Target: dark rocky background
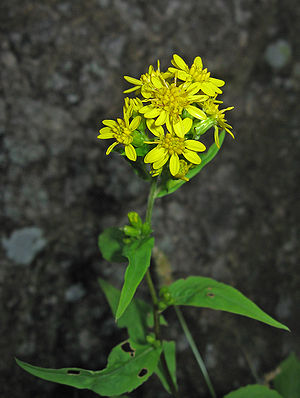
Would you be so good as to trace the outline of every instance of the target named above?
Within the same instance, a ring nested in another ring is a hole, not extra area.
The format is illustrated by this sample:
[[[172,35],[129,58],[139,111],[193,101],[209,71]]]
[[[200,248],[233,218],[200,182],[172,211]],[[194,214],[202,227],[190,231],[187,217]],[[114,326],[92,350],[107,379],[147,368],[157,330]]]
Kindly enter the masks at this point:
[[[116,156],[105,157],[105,143],[96,139],[103,118],[114,118],[121,113],[124,89],[128,86],[122,78],[124,74],[137,77],[159,58],[164,69],[168,66],[173,53],[178,53],[190,63],[199,54],[213,75],[226,81],[223,98],[225,106],[236,106],[227,116],[237,136],[235,141],[228,136],[220,154],[200,175],[172,196],[157,201],[154,213],[154,225],[157,245],[171,258],[175,279],[192,274],[209,276],[237,287],[266,311],[292,328],[290,334],[242,317],[206,310],[185,309],[185,314],[220,397],[230,390],[255,381],[246,359],[261,378],[292,351],[300,354],[300,340],[299,215],[299,90],[300,86],[299,31],[300,6],[297,0],[227,0],[168,0],[164,1],[110,0],[2,0],[0,7],[1,83],[0,113],[1,165],[1,253],[0,384],[1,398],[57,397],[88,398],[95,394],[41,381],[28,375],[15,365],[14,356],[32,363],[49,367],[77,366],[94,369],[103,368],[110,349],[126,335],[117,329],[104,297],[97,284],[97,277],[102,276],[117,286],[121,285],[124,265],[110,265],[100,257],[97,246],[97,236],[105,227],[124,224],[128,210],[144,212],[148,186],[136,179],[126,162]],[[183,397],[208,397],[207,389],[178,325],[167,333],[177,341],[178,378]],[[130,395],[134,397],[167,397],[154,375],[149,382]],[[174,326],[175,315],[170,311],[165,315]],[[141,288],[137,294],[147,297],[146,290]]]

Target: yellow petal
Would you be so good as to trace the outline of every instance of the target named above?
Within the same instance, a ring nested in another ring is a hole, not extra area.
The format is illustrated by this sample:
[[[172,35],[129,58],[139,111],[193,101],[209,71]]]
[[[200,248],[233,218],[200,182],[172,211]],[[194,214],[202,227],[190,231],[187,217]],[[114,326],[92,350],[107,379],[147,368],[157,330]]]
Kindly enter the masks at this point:
[[[103,120],[102,123],[103,124],[106,126],[113,127],[117,126],[118,124],[117,125],[116,121],[112,120]]]
[[[172,64],[180,69],[181,69],[188,72],[189,70],[188,66],[182,58],[176,54],[174,54],[173,57]]]
[[[156,126],[160,126],[164,124],[166,121],[167,116],[167,112],[165,110],[161,110],[159,117],[156,119],[155,124]]]
[[[149,151],[146,155],[144,159],[144,162],[147,163],[152,163],[156,162],[166,155],[166,150],[163,148],[156,146],[156,147]]]
[[[186,140],[185,143],[185,147],[190,150],[198,152],[202,152],[206,150],[206,148],[204,144],[198,141],[194,140]]]
[[[97,138],[102,139],[109,139],[114,138],[114,132],[113,134],[111,130],[110,132],[103,132],[97,136]]]
[[[151,82],[154,86],[155,88],[159,89],[163,87],[164,87],[161,81],[158,77],[154,76],[151,77]]]
[[[201,162],[201,160],[197,153],[187,149],[182,153],[185,158],[192,163],[196,164],[200,164]]]
[[[152,109],[145,113],[144,116],[146,118],[153,118],[157,117],[160,113],[159,109],[155,108],[152,108]]]
[[[186,90],[187,91],[189,95],[193,95],[200,91],[201,87],[202,84],[197,82],[196,83],[192,83]]]
[[[115,142],[109,146],[106,152],[106,155],[109,155],[113,149],[118,143],[119,142]]]
[[[170,171],[173,176],[175,176],[178,172],[180,168],[180,165],[179,158],[177,154],[178,153],[175,153],[171,155],[169,166]]]
[[[215,86],[211,83],[207,82],[203,82],[201,85],[201,88],[204,93],[210,96],[214,96],[216,92],[217,87]]]
[[[185,109],[193,116],[198,119],[203,120],[207,119],[206,118],[206,114],[200,109],[195,106],[191,105],[188,105]]]
[[[190,130],[192,126],[193,122],[191,118],[188,117],[186,118],[182,121],[184,133],[184,135],[188,133]]]
[[[167,153],[166,155],[157,161],[153,163],[153,167],[154,169],[158,169],[164,166],[164,164],[168,161],[169,157],[169,156]]]
[[[183,122],[180,118],[180,121],[175,124],[173,124],[174,131],[177,136],[181,138],[183,138],[185,133],[184,131],[184,127]]]
[[[128,82],[135,85],[141,86],[142,84],[143,83],[139,80],[135,78],[128,76],[124,76],[124,79]]]
[[[225,130],[231,135],[234,140],[235,138],[234,134],[229,130],[229,129],[225,127]]]
[[[131,122],[129,126],[130,130],[132,131],[137,130],[135,129],[139,126],[141,119],[141,117],[140,116],[136,116]]]
[[[135,86],[131,88],[123,91],[123,93],[126,93],[124,94],[130,93],[139,89],[140,89],[140,86]]]
[[[209,81],[211,81],[215,86],[220,87],[224,86],[225,85],[225,81],[221,80],[222,79],[210,78]]]
[[[137,155],[134,147],[130,144],[125,146],[125,153],[128,159],[134,161],[136,161],[137,157]]]
[[[155,124],[155,120],[153,119],[147,119],[146,122],[146,124],[148,128],[155,136],[160,137],[162,134],[163,136],[164,131],[162,126],[156,126]]]
[[[203,65],[202,60],[200,56],[198,56],[194,59],[194,63],[197,68],[202,69],[203,67]]]
[[[142,107],[139,109],[139,112],[143,114],[144,113],[146,113],[152,110],[153,109],[151,105],[146,105]]]

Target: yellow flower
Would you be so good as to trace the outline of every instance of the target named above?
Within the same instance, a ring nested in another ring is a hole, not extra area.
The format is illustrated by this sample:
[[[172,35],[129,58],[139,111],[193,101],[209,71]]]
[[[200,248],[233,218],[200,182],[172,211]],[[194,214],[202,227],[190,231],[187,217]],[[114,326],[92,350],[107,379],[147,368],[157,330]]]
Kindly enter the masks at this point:
[[[148,69],[148,73],[142,74],[140,78],[141,79],[137,79],[129,76],[124,76],[124,79],[128,82],[135,85],[131,88],[124,91],[124,93],[130,93],[134,91],[140,91],[145,98],[150,97],[152,92],[155,88],[152,83],[151,78],[152,76],[156,76],[159,79],[163,78],[163,75],[160,70],[160,63],[158,59],[157,64],[157,69],[156,71],[152,65],[150,65]]]
[[[176,134],[180,137],[184,137],[183,126],[181,116],[183,110],[187,110],[192,116],[201,120],[206,119],[206,114],[201,109],[191,104],[196,103],[200,103],[204,101],[208,98],[206,95],[196,95],[200,89],[200,83],[196,83],[188,84],[184,83],[178,86],[176,84],[176,78],[174,83],[169,83],[162,78],[158,79],[156,76],[152,76],[150,80],[155,89],[152,92],[152,97],[144,99],[143,102],[151,102],[138,110],[142,114],[143,114],[146,119],[153,119],[157,117],[155,121],[155,126],[162,126],[163,124],[172,125]]]
[[[191,163],[187,163],[185,160],[181,159],[180,160],[180,167],[178,172],[174,177],[178,179],[180,179],[184,181],[189,181],[189,178],[186,177],[186,173],[187,174],[189,170],[192,165]]]
[[[200,83],[200,87],[203,92],[209,96],[213,96],[216,94],[221,94],[222,92],[220,88],[226,83],[222,80],[210,77],[210,72],[207,71],[207,68],[203,69],[203,65],[201,57],[197,56],[195,59],[190,69],[185,61],[181,57],[176,54],[174,54],[171,62],[175,68],[171,67],[167,70],[181,80]]]
[[[124,146],[126,155],[129,160],[134,161],[138,158],[137,157],[136,150],[132,144],[133,138],[132,133],[136,130],[140,123],[142,117],[138,116],[134,117],[131,123],[129,120],[132,114],[135,103],[125,99],[125,104],[123,110],[124,119],[110,120],[105,120],[102,122],[106,127],[100,129],[100,133],[97,138],[102,139],[109,139],[114,138],[116,141],[107,148],[106,155],[109,155],[110,153],[116,145],[121,144]]]
[[[219,103],[222,101],[216,101],[213,99],[209,99],[202,104],[203,109],[209,118],[211,118],[215,119],[214,133],[214,137],[216,145],[220,148],[219,137],[219,126],[223,131],[223,129],[227,132],[233,137],[231,138],[235,138],[234,135],[230,129],[232,129],[232,126],[228,124],[226,119],[225,118],[225,113],[226,111],[234,109],[234,107],[228,107],[224,109],[220,110],[219,109]]]
[[[190,130],[192,126],[192,119],[186,118],[182,121],[183,135],[178,135],[175,129],[173,129],[171,124],[166,124],[168,131],[166,134],[153,130],[154,134],[159,138],[146,144],[157,144],[157,146],[148,152],[144,159],[144,163],[152,163],[152,168],[155,170],[160,170],[169,160],[169,168],[171,175],[176,176],[180,171],[180,160],[179,156],[182,155],[190,162],[194,164],[200,164],[201,160],[197,152],[205,151],[205,145],[198,141],[186,139],[184,137]]]

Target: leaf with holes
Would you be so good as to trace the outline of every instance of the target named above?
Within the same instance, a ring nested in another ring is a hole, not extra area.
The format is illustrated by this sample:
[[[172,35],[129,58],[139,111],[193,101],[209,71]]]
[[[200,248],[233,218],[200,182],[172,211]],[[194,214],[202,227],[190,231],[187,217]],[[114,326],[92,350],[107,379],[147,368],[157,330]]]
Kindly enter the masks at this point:
[[[124,284],[122,288],[121,294],[118,306],[116,313],[116,320],[120,318],[130,303],[133,297],[138,286],[142,280],[150,264],[151,255],[152,249],[154,245],[154,237],[148,237],[136,241],[124,247],[123,252],[124,256],[129,260],[129,264],[127,268],[125,273]]]
[[[293,398],[300,397],[300,362],[298,358],[297,358],[295,354],[292,354],[278,366],[280,371],[279,374],[275,377],[274,382],[274,386],[277,391],[285,398]]]
[[[192,276],[185,279],[180,279],[168,287],[168,290],[171,295],[174,305],[184,305],[202,307],[225,311],[245,316],[259,321],[280,329],[289,330],[286,326],[277,321],[263,311],[255,304],[236,289],[228,285],[216,281],[210,278],[197,276]]]
[[[160,347],[156,348],[149,344],[140,345],[130,340],[128,340],[113,348],[108,358],[107,367],[100,371],[93,371],[76,368],[72,368],[52,369],[37,367],[16,359],[18,365],[31,374],[38,377],[49,381],[67,385],[80,389],[89,389],[102,396],[113,396],[122,394],[133,390],[146,381],[156,369],[162,349]]]
[[[119,228],[115,227],[111,227],[104,230],[99,236],[98,241],[98,245],[103,257],[108,261],[115,262],[125,262],[127,261],[123,254],[123,249],[125,245],[124,241],[125,235],[123,231]]]
[[[271,390],[265,386],[261,385],[248,385],[250,386],[243,387],[237,390],[233,391],[228,394],[223,397],[225,398],[283,398],[282,396],[278,394],[275,390]]]
[[[163,349],[167,363],[174,385],[177,386],[176,373],[176,353],[175,342],[173,341],[163,341]],[[166,379],[164,371],[161,362],[161,358],[155,371],[155,372],[160,379],[165,389],[171,394],[171,391],[168,383]]]
[[[195,167],[191,168],[187,174],[186,177],[190,179],[199,173],[208,163],[212,161],[217,154],[220,148],[219,149],[214,142],[205,153],[200,155],[201,163]],[[173,179],[169,179],[161,185],[158,189],[158,194],[157,192],[156,197],[161,197],[165,196],[174,192],[187,182],[179,179],[175,180]],[[225,131],[223,130],[219,137],[220,147],[222,146],[225,136]]]

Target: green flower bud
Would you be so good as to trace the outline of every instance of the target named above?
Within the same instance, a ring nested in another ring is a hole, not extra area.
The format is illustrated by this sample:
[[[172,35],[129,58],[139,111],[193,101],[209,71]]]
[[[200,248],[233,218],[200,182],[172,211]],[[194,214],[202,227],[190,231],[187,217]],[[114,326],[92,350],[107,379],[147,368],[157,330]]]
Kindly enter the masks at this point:
[[[129,212],[128,215],[128,219],[130,223],[132,226],[140,229],[142,226],[142,221],[138,213],[134,212]]]
[[[125,234],[126,235],[132,237],[136,237],[140,235],[140,230],[135,228],[131,226],[125,225],[123,229],[123,230]]]
[[[216,124],[216,119],[214,118],[208,118],[200,122],[196,122],[194,125],[195,129],[195,133],[196,133],[194,138],[197,139],[202,135],[205,133],[212,127]]]

